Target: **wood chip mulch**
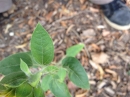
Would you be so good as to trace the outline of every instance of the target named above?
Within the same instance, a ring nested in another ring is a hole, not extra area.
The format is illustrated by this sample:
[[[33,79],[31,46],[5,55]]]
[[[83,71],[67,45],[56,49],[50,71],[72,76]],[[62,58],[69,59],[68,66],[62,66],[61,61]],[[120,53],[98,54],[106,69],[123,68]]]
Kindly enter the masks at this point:
[[[55,55],[54,62],[58,62],[61,58],[61,57],[65,55],[65,50],[69,47],[75,44],[81,43],[85,43],[85,48],[76,56],[81,62],[88,74],[91,87],[91,89],[87,91],[76,87],[72,82],[68,81],[68,87],[73,97],[130,97],[130,56],[130,30],[124,31],[115,30],[106,24],[99,6],[94,5],[90,2],[86,0],[13,0],[14,4],[10,12],[1,13],[0,16],[0,60],[1,60],[10,55],[19,52],[24,52],[29,51],[30,47],[29,42],[34,28],[39,21],[49,33],[54,41],[55,51]],[[54,97],[49,90],[46,94],[46,97]],[[130,1],[128,0],[127,5],[130,6]]]

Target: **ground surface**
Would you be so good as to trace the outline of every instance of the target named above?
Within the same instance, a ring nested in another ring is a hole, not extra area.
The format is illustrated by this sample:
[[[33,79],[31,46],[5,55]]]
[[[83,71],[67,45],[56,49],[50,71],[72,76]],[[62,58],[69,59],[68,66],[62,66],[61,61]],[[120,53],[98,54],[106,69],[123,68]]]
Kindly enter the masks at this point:
[[[29,51],[29,42],[34,28],[38,21],[44,26],[51,36],[54,42],[55,48],[55,55],[54,61],[57,62],[61,57],[65,55],[65,49],[75,44],[81,43],[81,42],[85,44],[86,48],[80,52],[77,56],[86,70],[88,74],[91,86],[91,89],[88,91],[83,90],[76,87],[70,82],[68,82],[68,86],[71,92],[74,97],[130,97],[130,77],[128,73],[130,68],[130,30],[126,31],[119,31],[114,29],[107,25],[103,18],[102,14],[98,7],[85,0],[15,0],[14,3],[15,4],[14,9],[10,10],[13,12],[10,14],[5,13],[0,15],[0,60],[8,56],[17,52],[24,52]],[[52,94],[50,92],[46,92],[46,97],[52,97]],[[128,5],[130,4],[128,0]]]

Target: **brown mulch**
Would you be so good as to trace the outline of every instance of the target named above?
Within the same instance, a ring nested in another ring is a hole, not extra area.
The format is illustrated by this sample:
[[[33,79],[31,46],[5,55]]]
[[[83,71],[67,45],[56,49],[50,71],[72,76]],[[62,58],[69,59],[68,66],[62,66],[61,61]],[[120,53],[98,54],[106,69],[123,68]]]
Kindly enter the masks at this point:
[[[116,30],[107,25],[100,10],[98,6],[94,5],[88,1],[84,0],[14,0],[14,8],[12,9],[14,12],[10,14],[7,12],[0,14],[0,60],[12,54],[19,52],[25,52],[30,50],[29,46],[30,46],[29,42],[34,28],[39,21],[49,33],[54,41],[55,49],[55,55],[54,62],[58,62],[63,55],[64,57],[66,48],[79,43],[84,43],[86,47],[76,56],[81,62],[83,66],[86,70],[88,74],[90,82],[91,88],[89,91],[81,90],[83,89],[78,88],[71,83],[73,82],[68,82],[68,86],[73,97],[130,97],[130,77],[128,73],[130,66],[130,30],[122,31]],[[49,90],[46,94],[46,97],[53,97]],[[130,4],[129,0],[128,1],[128,7]]]

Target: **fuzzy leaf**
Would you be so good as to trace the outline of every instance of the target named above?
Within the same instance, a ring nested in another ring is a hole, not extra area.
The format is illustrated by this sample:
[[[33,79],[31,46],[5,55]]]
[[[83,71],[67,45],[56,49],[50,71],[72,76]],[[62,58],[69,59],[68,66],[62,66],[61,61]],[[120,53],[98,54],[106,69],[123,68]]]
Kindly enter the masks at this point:
[[[47,32],[41,25],[41,24],[38,23],[33,33],[31,40],[31,52],[33,56],[37,63],[38,62],[40,64],[45,65],[49,64],[53,59],[54,55],[54,49],[53,42],[51,38]]]
[[[37,86],[39,87],[35,87],[34,90],[34,97],[45,97],[44,93],[41,87],[42,86]]]
[[[20,59],[22,59],[26,64],[27,62],[27,64],[29,67],[33,65],[32,59],[31,58],[29,54],[29,52],[25,52],[27,53],[18,53],[10,56],[6,58],[1,61],[0,62],[0,73],[4,75],[5,75],[15,72],[21,71],[20,66]]]
[[[21,59],[20,65],[20,69],[28,76],[32,75],[31,74],[31,72],[28,67],[26,63]]]
[[[50,75],[45,75],[42,79],[41,85],[42,89],[46,92],[49,88],[49,85],[52,79],[52,76]]]
[[[88,77],[86,72],[83,67],[82,67],[80,63],[76,58],[72,57],[66,57],[65,60],[64,58],[62,62],[63,66],[63,67],[67,68],[69,70],[69,74],[68,75],[70,80],[76,85],[81,88],[88,89],[90,88]]]
[[[53,79],[50,84],[49,87],[51,91],[55,96],[56,97],[71,97],[71,96],[65,83],[63,82],[58,81],[57,79]]]
[[[17,88],[16,89],[16,97],[31,97],[29,95],[32,93],[33,89],[34,88],[30,87],[32,86],[27,83],[24,83]],[[32,95],[32,97],[33,97],[33,96]]]
[[[19,72],[15,72],[5,76],[1,81],[1,84],[5,86],[12,87],[17,87],[26,81],[27,79],[26,75],[21,71]]]
[[[66,70],[64,68],[60,68],[57,74],[58,74],[60,81],[63,82],[66,76]]]
[[[32,87],[36,87],[40,81],[42,74],[41,72],[38,72],[34,74],[29,77],[29,82]]]
[[[66,56],[70,56],[74,57],[83,49],[84,45],[84,44],[81,43],[73,46],[72,46],[66,50]]]
[[[7,93],[4,97],[14,97],[15,95],[15,89],[12,89],[11,91]]]

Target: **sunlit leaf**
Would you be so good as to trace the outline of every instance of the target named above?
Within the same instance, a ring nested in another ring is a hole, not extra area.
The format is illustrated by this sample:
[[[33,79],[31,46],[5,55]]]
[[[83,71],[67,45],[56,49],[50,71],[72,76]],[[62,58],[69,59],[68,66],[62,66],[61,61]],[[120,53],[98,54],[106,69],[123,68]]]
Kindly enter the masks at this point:
[[[58,68],[56,66],[50,65],[49,67],[48,65],[44,71],[47,72],[53,72],[58,71]]]
[[[71,97],[71,96],[65,83],[63,82],[58,81],[60,80],[54,79],[53,79],[50,84],[49,87],[51,91],[55,96],[56,97]]]
[[[46,75],[42,78],[41,85],[42,89],[45,91],[47,91],[49,89],[49,85],[52,79],[52,75]]]
[[[26,75],[21,71],[19,72],[15,72],[5,76],[1,81],[0,83],[4,85],[4,86],[13,87],[17,87],[26,81],[27,79]]]
[[[83,49],[84,45],[84,44],[81,43],[73,46],[72,46],[66,50],[66,56],[69,56],[74,57]]]
[[[40,81],[42,74],[41,72],[38,72],[34,74],[29,77],[29,82],[31,86],[36,87]]]
[[[14,97],[15,95],[15,89],[12,89],[11,91],[7,93],[4,97]]]
[[[41,87],[42,86],[37,86],[39,87],[35,87],[34,90],[34,97],[45,97],[44,93]]]
[[[80,63],[76,58],[72,57],[67,57],[62,61],[63,67],[66,67],[64,68],[68,69],[69,73],[68,75],[70,80],[76,85],[81,88],[88,89],[90,88],[88,77],[86,72],[83,67],[82,67]]]
[[[33,65],[32,59],[31,58],[28,52],[24,53],[18,53],[10,56],[6,58],[1,61],[0,62],[0,73],[5,75],[15,72],[21,71],[20,66],[20,59],[22,59],[26,64],[27,62],[27,64],[29,67]]]
[[[47,32],[41,25],[41,24],[38,23],[33,33],[31,40],[31,52],[33,56],[37,63],[38,62],[40,64],[46,65],[50,63],[53,59],[54,55],[54,49],[53,42],[51,38]]]
[[[32,86],[27,83],[25,83],[21,85],[17,88],[16,89],[16,97],[30,97],[28,96],[32,93],[33,89]],[[33,97],[33,96],[32,95],[32,97]]]
[[[66,76],[66,70],[64,68],[60,68],[58,72],[57,73],[61,82],[63,82]]]
[[[26,63],[21,59],[20,65],[20,69],[28,76],[32,75],[31,74],[31,72],[28,67]]]

